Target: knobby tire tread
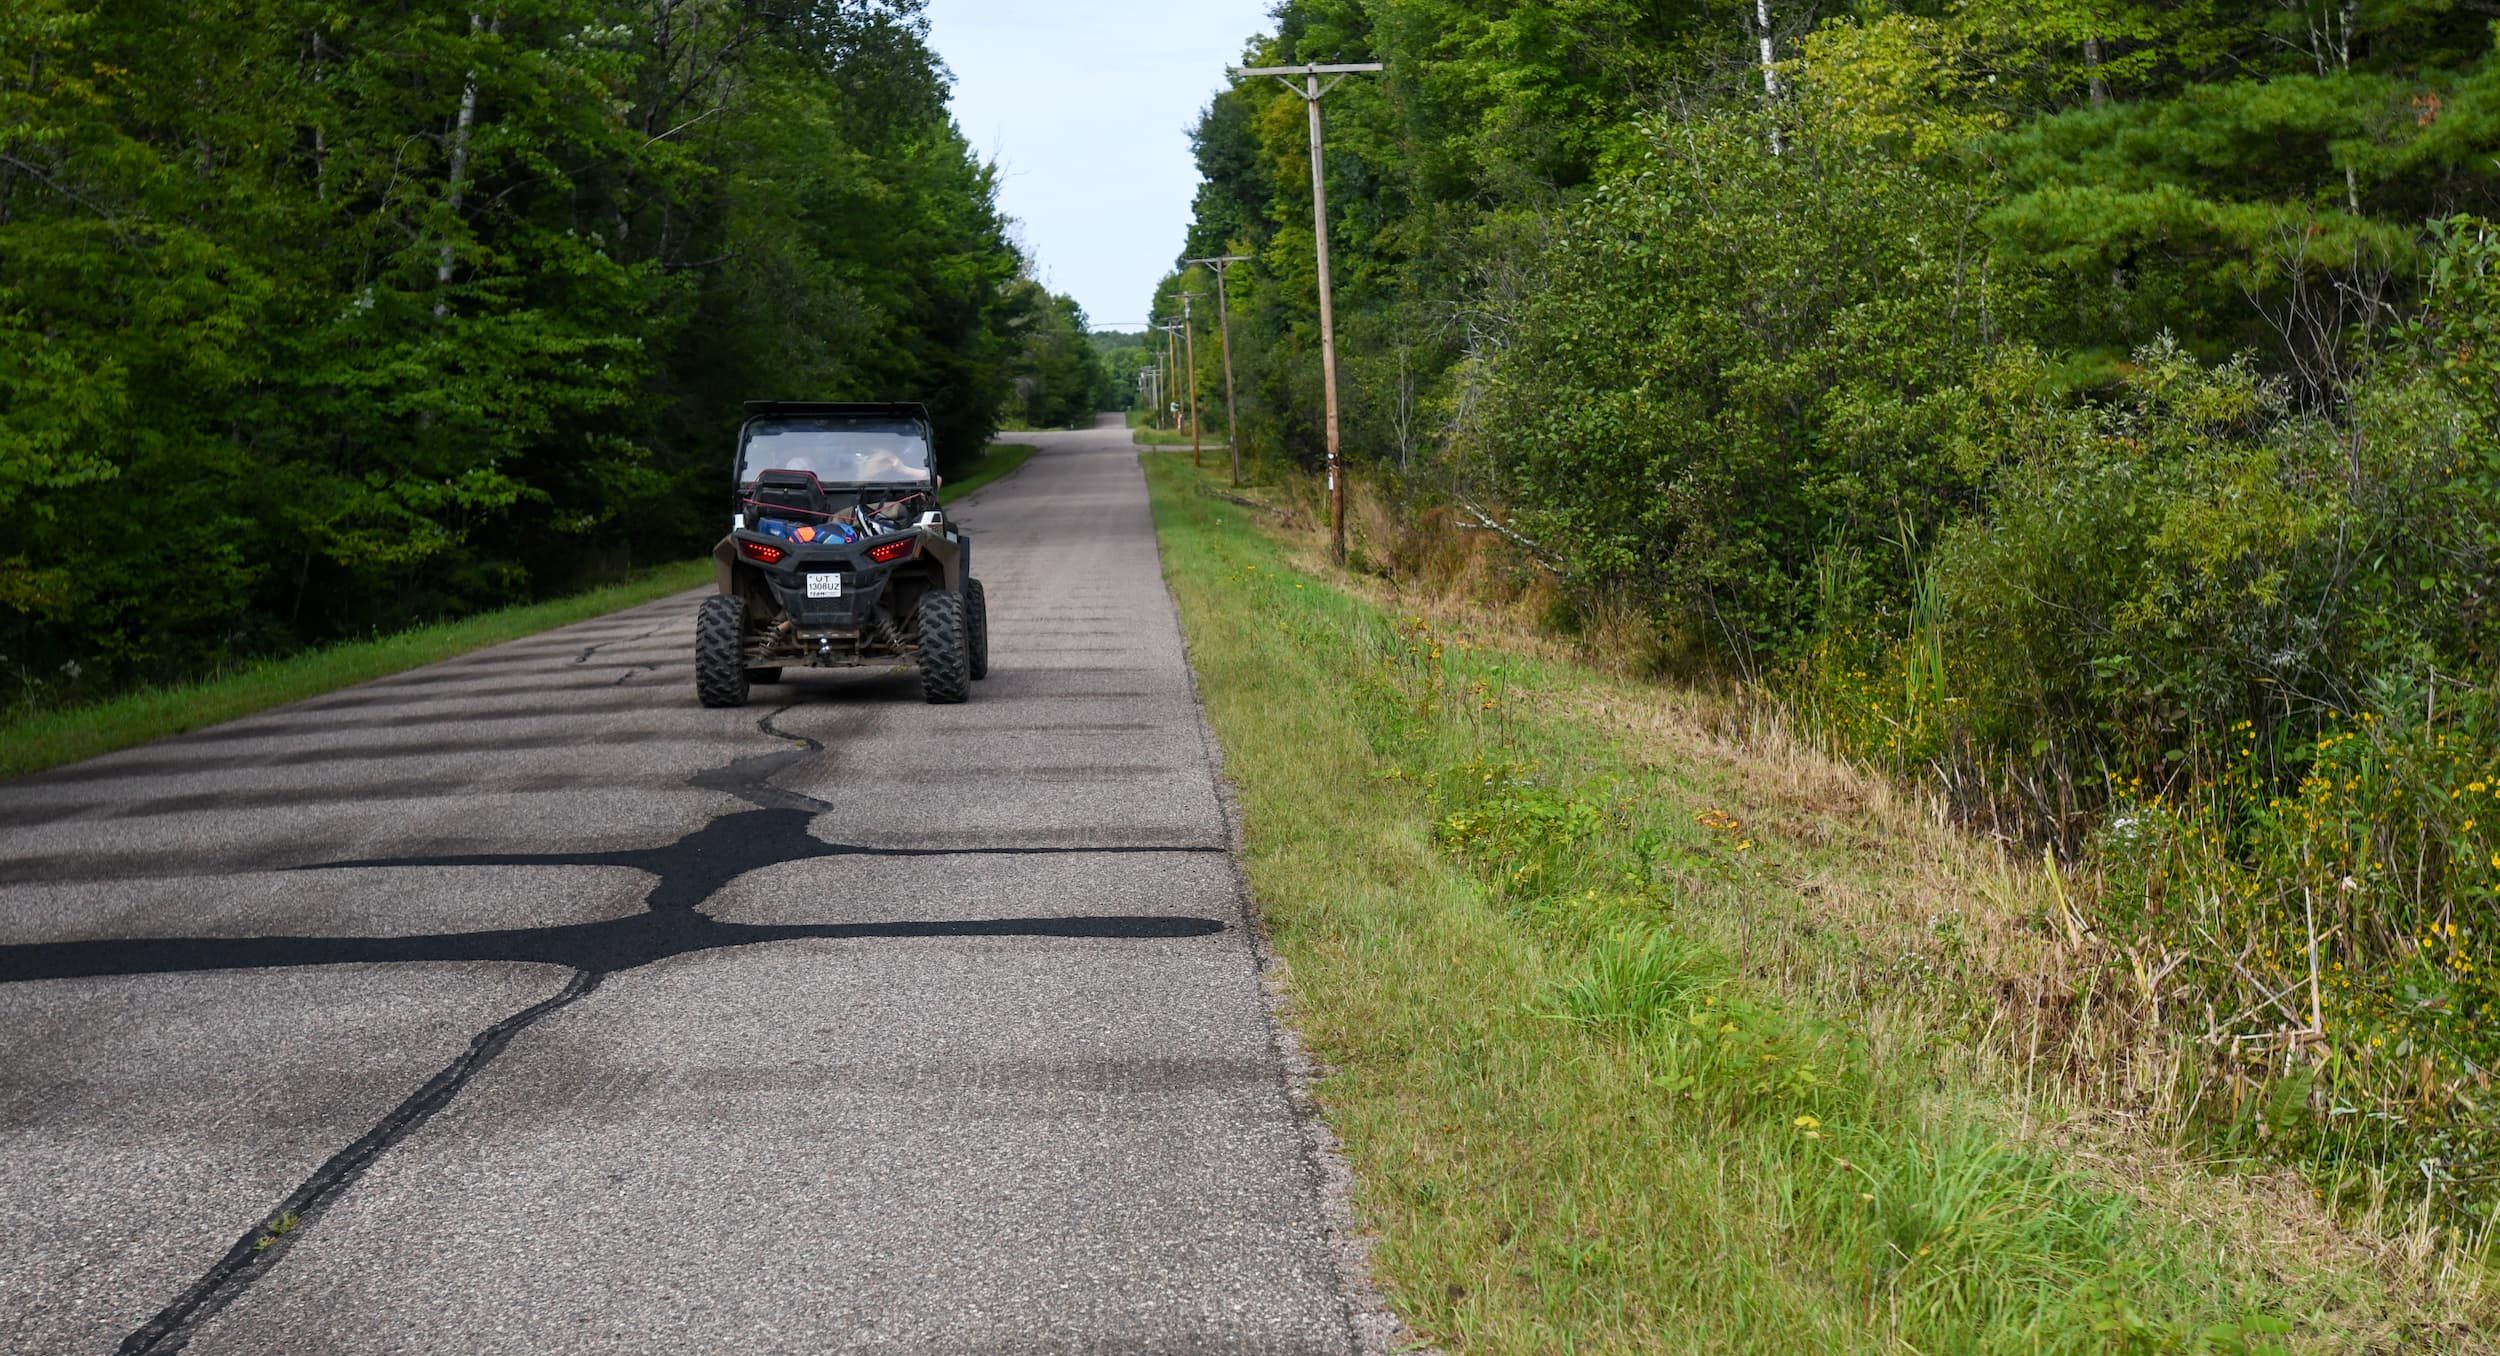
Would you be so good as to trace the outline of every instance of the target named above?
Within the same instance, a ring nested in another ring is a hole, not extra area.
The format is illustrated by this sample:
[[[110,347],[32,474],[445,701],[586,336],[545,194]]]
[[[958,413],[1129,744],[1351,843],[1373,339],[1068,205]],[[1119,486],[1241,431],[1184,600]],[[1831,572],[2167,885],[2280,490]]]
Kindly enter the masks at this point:
[[[963,595],[951,592],[932,592],[920,604],[919,672],[923,698],[931,704],[956,704],[969,700],[971,679],[968,629]]]
[[[696,634],[696,688],[701,705],[708,708],[731,708],[746,705],[749,693],[749,679],[743,656],[744,601],[734,596],[718,595],[705,599],[699,611]]]
[[[989,650],[987,628],[985,591],[980,580],[969,580],[967,606],[969,629],[969,677],[975,681],[987,678],[989,668]]]

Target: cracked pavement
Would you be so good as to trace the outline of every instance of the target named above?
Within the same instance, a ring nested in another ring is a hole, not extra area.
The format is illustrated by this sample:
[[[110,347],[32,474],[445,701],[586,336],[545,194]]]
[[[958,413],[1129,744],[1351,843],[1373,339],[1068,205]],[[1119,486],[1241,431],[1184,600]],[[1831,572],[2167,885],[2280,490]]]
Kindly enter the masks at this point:
[[[1304,1126],[1295,1119],[1133,447],[1108,428],[1049,436],[1028,468],[961,507],[991,601],[995,669],[965,707],[925,706],[909,673],[799,673],[738,712],[699,709],[690,676],[691,594],[0,787],[0,1275],[0,1349],[12,1352],[1346,1352],[1353,1348]]]

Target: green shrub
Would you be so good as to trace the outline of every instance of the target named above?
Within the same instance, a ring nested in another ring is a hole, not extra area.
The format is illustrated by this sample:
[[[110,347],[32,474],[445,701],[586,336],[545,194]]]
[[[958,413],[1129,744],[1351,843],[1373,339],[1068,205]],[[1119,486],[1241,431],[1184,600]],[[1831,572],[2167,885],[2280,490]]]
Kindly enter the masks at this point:
[[[2110,1021],[2152,1020],[2182,1053],[2186,1085],[2133,1090],[2195,1121],[2218,1142],[2303,1159],[2361,1202],[2392,1193],[2468,1227],[2488,1224],[2500,1194],[2500,1126],[2486,1109],[2500,995],[2487,972],[2500,892],[2500,747],[2484,596],[2490,507],[2462,400],[2448,384],[2391,363],[2339,418],[2299,410],[2245,364],[2207,365],[2164,343],[2144,350],[2107,398],[2081,405],[2035,381],[2020,422],[2047,435],[2029,450],[2008,449],[1982,508],[1943,531],[1906,600],[1860,611],[1841,606],[1780,677],[1834,744],[1907,774],[1944,773],[1971,802],[2006,799],[2101,871],[2087,906],[2109,950]]]
[[[1808,628],[1818,554],[1837,548],[1860,561],[1857,602],[1900,590],[1902,550],[1887,544],[1907,522],[1919,534],[1973,500],[2000,443],[1969,438],[1970,378],[1993,327],[2021,304],[2022,280],[1977,269],[1968,231],[1984,191],[1837,138],[1799,138],[1790,156],[1765,156],[1756,120],[1725,116],[1652,125],[1637,155],[1570,216],[1539,257],[1540,285],[1520,302],[1499,361],[1487,365],[1468,445],[1505,493],[1523,531],[1564,553],[1576,585],[1636,601],[1674,629],[1701,629],[1740,660],[1791,643]]]

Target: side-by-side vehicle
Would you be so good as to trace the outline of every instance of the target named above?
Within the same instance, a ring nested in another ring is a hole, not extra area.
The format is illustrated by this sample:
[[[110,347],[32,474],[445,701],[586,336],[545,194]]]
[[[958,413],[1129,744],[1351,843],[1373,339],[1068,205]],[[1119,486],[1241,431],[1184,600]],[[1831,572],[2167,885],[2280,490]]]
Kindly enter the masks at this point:
[[[786,667],[906,666],[918,670],[922,694],[932,703],[961,703],[987,671],[986,607],[981,584],[971,573],[971,537],[948,520],[938,500],[932,429],[924,409],[914,403],[748,402],[737,443],[729,533],[714,550],[717,594],[701,604],[696,637],[696,690],[705,707],[734,707],[746,703],[751,685],[778,683]]]

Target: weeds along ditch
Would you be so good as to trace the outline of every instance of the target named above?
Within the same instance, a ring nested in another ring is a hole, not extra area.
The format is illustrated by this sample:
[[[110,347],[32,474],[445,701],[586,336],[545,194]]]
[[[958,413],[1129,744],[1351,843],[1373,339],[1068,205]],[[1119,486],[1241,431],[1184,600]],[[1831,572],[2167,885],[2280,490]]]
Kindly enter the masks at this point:
[[[1932,605],[1880,626],[1825,636],[1804,657],[1729,698],[1701,697],[1716,724],[1769,732],[1769,745],[1806,744],[1914,797],[1935,797],[1976,828],[1973,852],[2031,858],[2004,887],[2031,936],[1960,976],[1979,1024],[2023,1078],[2059,1081],[2093,1104],[2158,1127],[2191,1155],[2293,1164],[2342,1218],[2429,1250],[2488,1259],[2500,1227],[2500,957],[2500,709],[2471,687],[2385,688],[2376,709],[2324,712],[2317,734],[2241,720],[2139,774],[2106,773],[2096,787],[2023,786],[2022,763],[1974,737],[1972,712],[1986,691],[1985,656]],[[1535,638],[1550,615],[1570,610],[1551,581],[1503,577],[1440,516],[1359,494],[1357,560],[1417,596],[1455,609],[1491,608],[1514,635]],[[1572,651],[1620,671],[1644,642],[1638,621],[1603,616],[1574,641],[1545,634],[1525,647]],[[2061,854],[2020,812],[2001,813],[2013,801],[2067,806],[2074,828]],[[1268,490],[1297,525],[1318,521],[1311,486],[1286,476]],[[1663,702],[1674,687],[1639,677],[1630,686]]]
[[[1331,1099],[1359,1168],[1405,1188],[1374,1193],[1402,1312],[1462,1333],[1509,1332],[1488,1309],[1485,1275],[1503,1267],[1539,1278],[1516,1302],[1558,1316],[1757,1309],[1800,1340],[1929,1350],[2238,1351],[2402,1343],[2448,1331],[2437,1285],[2386,1273],[2204,1172],[2128,1171],[2124,1146],[2096,1156],[2060,1152],[2053,1127],[2079,1110],[2070,1080],[2035,1077],[2071,1035],[2004,1021],[2005,947],[2053,948],[2057,921],[2030,917],[2027,941],[1984,940],[1942,914],[1888,946],[1832,922],[1807,896],[1846,852],[1753,820],[1712,768],[1642,757],[1573,710],[1577,691],[1602,680],[1532,658],[1458,645],[1421,616],[1398,616],[1324,584],[1231,506],[1198,495],[1188,468],[1149,456],[1168,561],[1231,770],[1243,784],[1254,880],[1296,979],[1296,1003],[1322,1057],[1365,1071]],[[1398,849],[1339,842],[1263,780],[1312,776],[1309,764],[1358,789],[1338,814],[1406,825],[1446,884],[1381,880],[1377,913],[1296,899],[1377,875]],[[1404,986],[1410,1003],[1449,1002],[1447,1049],[1401,1055],[1380,1047],[1382,1018],[1338,1024],[1330,984]],[[1789,1278],[1685,1275],[1657,1228],[1722,1241],[1760,1231]],[[1475,1168],[1498,1222],[1471,1221],[1446,1177],[1470,1175],[1457,1139],[1526,1137]],[[1295,690],[1325,708],[1281,731],[1278,696]],[[1488,940],[1480,951],[1405,936],[1424,927]],[[1393,974],[1345,960],[1349,953],[1408,963]],[[1261,700],[1227,701],[1226,684],[1257,684]],[[1621,1350],[1675,1344],[1626,1336]]]
[[[2374,710],[2330,711],[2300,725],[2233,721],[2191,747],[2152,757],[2143,771],[2104,770],[2100,785],[2054,799],[2101,807],[2076,832],[2055,911],[2090,964],[2070,997],[2113,1029],[2142,1028],[2160,1041],[2106,1040],[2084,1074],[2104,1097],[2182,1126],[2213,1151],[2295,1161],[2345,1210],[2447,1233],[2483,1252],[2500,1224],[2500,954],[2500,714],[2478,689],[2387,687]],[[1969,695],[1986,683],[1973,660],[1931,622],[1913,620],[1903,633],[1825,649],[1773,682],[1773,692],[1825,746],[1901,778],[1949,787],[1964,806],[2004,801],[2008,764],[1969,736]]]

